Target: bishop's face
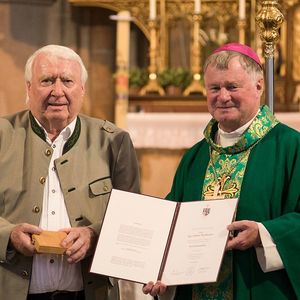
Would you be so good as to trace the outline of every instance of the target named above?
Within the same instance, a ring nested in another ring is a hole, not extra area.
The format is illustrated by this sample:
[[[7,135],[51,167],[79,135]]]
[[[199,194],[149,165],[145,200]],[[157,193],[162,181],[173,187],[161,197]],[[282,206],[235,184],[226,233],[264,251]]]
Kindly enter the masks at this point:
[[[44,54],[40,54],[35,59],[32,66],[32,78],[31,82],[27,82],[28,104],[32,113],[39,121],[48,132],[52,130],[60,131],[76,118],[82,106],[83,98],[85,89],[81,79],[81,69],[79,63],[75,61]]]
[[[205,85],[207,93],[207,99],[208,109],[211,114],[219,123],[220,128],[227,132],[233,131],[244,125],[254,117],[258,110],[260,105],[260,98],[263,91],[263,77],[258,75],[248,74],[247,72],[241,65],[237,56],[231,59],[228,65],[228,69],[222,70],[210,65],[207,68],[204,76],[205,80]]]

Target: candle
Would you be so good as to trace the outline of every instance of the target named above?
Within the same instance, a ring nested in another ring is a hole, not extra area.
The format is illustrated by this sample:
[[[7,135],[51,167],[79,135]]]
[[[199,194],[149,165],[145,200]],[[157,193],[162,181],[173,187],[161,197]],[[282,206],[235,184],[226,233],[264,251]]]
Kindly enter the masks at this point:
[[[156,0],[150,0],[149,4],[150,8],[149,6],[150,11],[149,18],[151,20],[155,20],[156,16]]]
[[[196,14],[200,14],[201,10],[201,1],[199,0],[194,0],[194,13]]]
[[[244,20],[245,18],[246,3],[245,0],[239,0],[239,19]]]

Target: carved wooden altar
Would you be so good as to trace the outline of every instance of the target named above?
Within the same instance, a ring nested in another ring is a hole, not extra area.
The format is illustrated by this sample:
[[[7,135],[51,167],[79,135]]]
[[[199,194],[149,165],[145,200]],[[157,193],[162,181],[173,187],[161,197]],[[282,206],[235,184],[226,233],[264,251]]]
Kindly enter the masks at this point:
[[[244,27],[244,35],[245,43],[251,45],[258,53],[263,60],[262,42],[259,36],[259,31],[255,19],[261,7],[261,3],[256,0],[246,0],[246,17],[243,23],[239,19],[239,13],[238,0],[201,0],[201,14],[199,40],[200,38],[200,66],[211,50],[225,42],[237,41],[241,39],[241,31]],[[297,0],[281,0],[279,3],[285,20],[280,27],[280,39],[276,46],[275,57],[275,111],[299,111],[300,93],[300,5]],[[155,52],[157,69],[160,70],[178,63],[178,59],[174,58],[174,54],[178,54],[182,57],[178,51],[178,42],[185,42],[186,48],[186,57],[185,66],[191,66],[193,37],[189,34],[193,29],[192,24],[194,0],[157,0],[157,17],[156,22],[158,47]],[[138,26],[148,40],[150,39],[149,15],[149,0],[67,0],[72,4],[78,6],[94,6],[101,7],[115,11],[128,10],[133,18],[133,22]],[[143,99],[133,96],[129,98],[136,103]],[[153,101],[157,101],[161,98],[157,96]],[[183,95],[182,102],[187,99]]]

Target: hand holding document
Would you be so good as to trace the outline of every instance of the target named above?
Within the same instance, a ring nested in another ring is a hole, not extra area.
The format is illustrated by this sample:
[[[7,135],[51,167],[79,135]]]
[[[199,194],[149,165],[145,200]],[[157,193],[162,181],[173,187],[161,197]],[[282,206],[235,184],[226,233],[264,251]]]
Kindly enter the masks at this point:
[[[228,236],[227,226],[231,223],[236,209],[237,199],[211,200],[207,201],[175,202],[157,198],[113,189],[109,201],[92,264],[91,272],[142,283],[160,280],[167,285],[193,284],[193,283],[216,282]]]

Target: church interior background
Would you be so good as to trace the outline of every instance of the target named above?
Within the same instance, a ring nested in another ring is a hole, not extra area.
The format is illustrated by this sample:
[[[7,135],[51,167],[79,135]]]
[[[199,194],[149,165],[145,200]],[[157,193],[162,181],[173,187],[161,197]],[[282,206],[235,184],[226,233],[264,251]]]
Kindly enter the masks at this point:
[[[61,44],[72,48],[80,54],[88,70],[87,94],[82,112],[91,116],[107,119],[128,130],[132,137],[139,159],[141,174],[141,189],[143,193],[163,198],[167,194],[178,163],[185,150],[202,138],[202,131],[209,118],[206,108],[201,69],[204,60],[213,49],[225,42],[243,42],[253,47],[264,62],[263,43],[260,34],[257,17],[262,7],[261,0],[98,0],[0,0],[0,116],[26,108],[25,99],[24,66],[27,59],[36,49],[47,44]],[[279,38],[275,45],[274,60],[274,110],[279,119],[300,131],[300,2],[296,0],[279,0],[278,6],[284,18],[282,23],[278,26]],[[122,289],[123,299],[147,299],[151,298],[142,295],[139,287],[124,283]],[[185,74],[185,82],[176,83],[177,89],[167,88],[172,84],[165,82],[172,72],[179,72],[179,77]],[[133,89],[135,82],[139,89]]]

